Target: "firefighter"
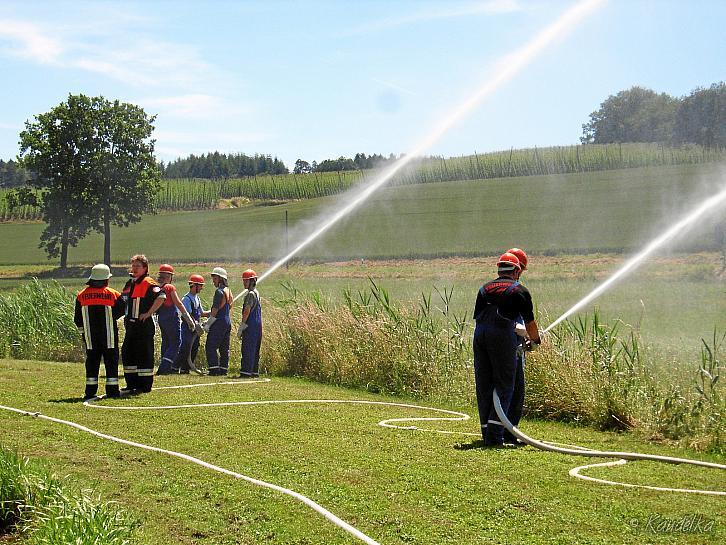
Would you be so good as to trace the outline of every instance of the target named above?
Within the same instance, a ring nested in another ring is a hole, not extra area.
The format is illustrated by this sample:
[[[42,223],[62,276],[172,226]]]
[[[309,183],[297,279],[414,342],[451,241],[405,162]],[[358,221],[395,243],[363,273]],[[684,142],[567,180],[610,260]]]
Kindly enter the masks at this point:
[[[517,279],[521,271],[521,265],[516,255],[506,252],[497,260],[498,278],[483,285],[477,293],[474,315],[476,322],[473,342],[476,391],[481,428],[484,446],[499,448],[504,446],[504,429],[493,407],[492,392],[496,388],[503,410],[507,413],[511,403],[517,367],[517,350],[519,343],[515,329],[517,318],[521,316],[532,343],[541,344],[537,323],[534,318],[532,301],[530,293]]]
[[[121,292],[126,302],[126,310],[124,322],[125,328],[125,335],[121,351],[126,387],[122,392],[126,393],[150,392],[153,384],[154,366],[154,345],[155,325],[151,316],[156,312],[166,299],[166,295],[161,287],[148,274],[148,259],[142,254],[131,257],[130,278]]]
[[[194,330],[182,329],[182,340],[180,349],[177,357],[172,367],[172,372],[185,374],[190,372],[189,361],[193,363],[197,356],[201,334],[205,333],[200,323],[201,317],[205,316],[209,316],[209,312],[203,310],[199,295],[205,284],[203,276],[196,274],[192,274],[188,279],[189,291],[182,299],[182,303],[188,313],[194,321]]]
[[[211,277],[216,289],[208,319],[202,328],[208,333],[205,345],[205,350],[210,376],[216,376],[227,375],[229,360],[229,349],[231,326],[230,316],[233,299],[232,294],[228,286],[228,278],[226,270],[221,267],[215,267],[211,273]]]
[[[248,269],[242,275],[245,291],[244,296],[242,320],[238,330],[238,336],[242,344],[241,370],[240,378],[251,378],[259,376],[259,359],[262,334],[262,317],[259,293],[256,289],[257,276],[254,270]]]
[[[514,387],[511,401],[507,416],[510,421],[514,426],[518,426],[522,415],[525,396],[525,354],[527,350],[531,349],[531,342],[527,337],[523,319],[520,315],[515,322],[517,322],[516,331],[518,335],[519,345],[517,349],[517,365],[514,383]],[[517,274],[517,281],[527,268],[528,261],[528,257],[524,250],[517,248],[512,248],[506,251],[514,255],[518,258],[522,270]],[[515,436],[505,429],[504,432],[504,442],[518,445],[520,443]]]
[[[119,397],[118,367],[119,359],[117,320],[124,315],[125,304],[120,292],[108,287],[108,280],[112,275],[108,266],[104,264],[98,264],[93,267],[86,283],[87,287],[78,293],[75,304],[74,322],[82,332],[86,350],[85,368],[86,372],[86,382],[84,400],[93,399],[97,394],[101,357],[103,359],[106,372],[105,391],[107,397]]]
[[[194,321],[178,296],[176,288],[171,282],[173,281],[174,269],[170,264],[162,264],[159,269],[157,280],[165,294],[166,298],[157,312],[159,329],[161,333],[161,359],[156,374],[160,375],[171,374],[173,366],[179,352],[182,341],[182,328],[180,315],[190,332],[194,330]]]

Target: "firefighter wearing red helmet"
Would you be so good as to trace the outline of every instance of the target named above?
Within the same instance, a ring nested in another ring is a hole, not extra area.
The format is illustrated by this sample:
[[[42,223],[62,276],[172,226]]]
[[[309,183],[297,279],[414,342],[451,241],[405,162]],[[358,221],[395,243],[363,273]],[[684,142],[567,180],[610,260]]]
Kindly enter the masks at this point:
[[[161,345],[161,358],[156,375],[171,374],[174,363],[178,355],[182,341],[182,332],[181,317],[189,330],[194,331],[194,321],[180,299],[175,286],[172,284],[174,272],[174,268],[168,264],[162,264],[159,268],[157,280],[167,297],[157,311],[158,323],[162,338]]]
[[[257,275],[253,269],[246,269],[242,276],[245,290],[243,294],[243,314],[238,330],[238,336],[242,344],[241,369],[240,378],[253,378],[259,376],[259,362],[262,333],[262,317],[259,293],[256,289]]]
[[[525,355],[527,350],[531,348],[531,342],[527,337],[523,319],[520,315],[516,320],[519,345],[517,351],[517,366],[515,376],[513,393],[509,409],[507,412],[507,417],[514,426],[518,426],[522,416],[525,396]],[[510,248],[507,252],[516,255],[521,265],[521,271],[520,275],[527,269],[528,261],[528,257],[524,250],[517,248]],[[515,436],[505,429],[504,432],[504,441],[508,443],[518,444],[518,441]]]
[[[522,317],[529,336],[536,345],[540,343],[538,328],[534,317],[532,301],[530,293],[518,280],[522,269],[520,262],[516,255],[505,251],[497,261],[498,277],[483,285],[478,291],[475,305],[474,316],[476,323],[473,342],[476,391],[481,428],[484,446],[498,448],[504,446],[504,428],[493,407],[493,390],[497,391],[504,411],[507,412],[511,403],[517,366],[517,350],[519,343],[515,329],[518,317]]]
[[[182,297],[182,303],[194,322],[194,329],[190,330],[186,328],[182,328],[182,340],[178,355],[172,367],[172,372],[185,374],[190,372],[189,362],[194,363],[199,349],[200,338],[204,331],[200,322],[202,316],[209,316],[209,312],[203,310],[199,294],[203,289],[205,284],[204,277],[198,274],[193,274],[188,278],[189,291]]]

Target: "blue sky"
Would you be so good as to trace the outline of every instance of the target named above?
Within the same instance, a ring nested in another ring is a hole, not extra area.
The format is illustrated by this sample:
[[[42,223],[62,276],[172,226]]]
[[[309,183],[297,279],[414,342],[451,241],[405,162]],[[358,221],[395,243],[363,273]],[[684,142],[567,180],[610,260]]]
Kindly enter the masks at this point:
[[[4,0],[0,9],[0,65],[4,79],[0,89],[0,159],[14,158],[18,151],[18,134],[25,121],[63,101],[69,93],[81,93],[136,103],[156,117],[156,153],[162,160],[211,151],[275,154],[291,166],[298,157],[310,161],[358,153],[403,153],[423,137],[441,116],[487,81],[501,57],[519,47],[576,2],[559,0],[264,2],[44,2]],[[429,152],[448,156],[513,148],[577,143],[588,116],[609,95],[637,84],[677,96],[726,78],[726,1],[609,0],[487,99],[474,112],[432,146]]]

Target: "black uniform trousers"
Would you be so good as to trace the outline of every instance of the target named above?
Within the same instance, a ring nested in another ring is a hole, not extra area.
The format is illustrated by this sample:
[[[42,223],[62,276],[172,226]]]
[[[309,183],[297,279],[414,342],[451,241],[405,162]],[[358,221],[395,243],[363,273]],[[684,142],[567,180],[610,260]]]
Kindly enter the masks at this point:
[[[154,336],[137,332],[133,332],[127,328],[127,333],[124,339],[121,352],[125,379],[127,388],[143,392],[150,392],[153,384],[154,370]]]
[[[119,397],[119,391],[118,369],[119,357],[119,349],[116,347],[105,349],[94,349],[86,350],[86,358],[85,365],[86,375],[85,398],[91,398],[96,396],[99,382],[99,372],[101,359],[103,359],[106,373],[105,392],[108,397]]]

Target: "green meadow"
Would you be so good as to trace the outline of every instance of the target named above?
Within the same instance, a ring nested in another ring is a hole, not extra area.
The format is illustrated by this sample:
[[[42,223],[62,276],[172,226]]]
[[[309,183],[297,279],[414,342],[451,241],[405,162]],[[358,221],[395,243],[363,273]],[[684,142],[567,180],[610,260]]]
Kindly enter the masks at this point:
[[[84,407],[74,395],[82,381],[82,367],[72,364],[0,359],[0,403],[78,423],[114,436],[186,454],[248,476],[270,482],[306,495],[380,543],[456,544],[505,543],[619,544],[624,543],[718,543],[724,541],[723,498],[615,487],[576,480],[568,475],[569,469],[601,460],[540,452],[530,447],[506,451],[466,449],[477,429],[476,417],[464,422],[418,422],[419,428],[452,432],[445,434],[382,427],[376,424],[383,419],[438,416],[426,410],[386,406],[318,403],[258,405],[135,411],[113,411]],[[133,544],[350,544],[359,542],[300,503],[278,493],[203,468],[177,458],[110,442],[59,424],[0,410],[0,443],[41,460],[52,471],[115,502],[134,523]],[[158,391],[137,398],[101,403],[121,407],[274,400],[359,399],[399,403],[411,400],[381,396],[277,376],[270,382]],[[632,434],[607,433],[552,422],[526,421],[521,427],[533,437],[603,449],[635,451],[719,461],[719,457],[647,442]],[[637,461],[620,468],[595,468],[583,472],[590,476],[635,484],[720,490],[723,485],[722,471]],[[161,377],[154,385],[161,386],[214,382],[210,377]],[[673,524],[698,517],[702,525],[687,532],[661,529],[657,521]],[[436,407],[474,414],[472,408],[442,405]]]
[[[655,236],[695,204],[724,187],[724,167],[722,163],[649,167],[573,174],[432,183],[385,188],[298,255],[303,260],[321,260],[484,255],[494,255],[515,244],[535,253],[554,254],[633,251]],[[154,261],[239,263],[275,260],[312,232],[322,219],[330,217],[351,196],[344,194],[335,197],[301,200],[270,206],[245,206],[221,210],[189,211],[148,216],[130,228],[112,229],[112,262],[123,263],[133,254],[144,251]],[[0,265],[52,264],[38,247],[42,223],[0,223]],[[102,256],[102,238],[93,234],[69,250],[69,264],[91,264]],[[716,249],[713,220],[707,220],[677,247],[683,250]],[[286,211],[289,223],[287,235],[285,225]]]

